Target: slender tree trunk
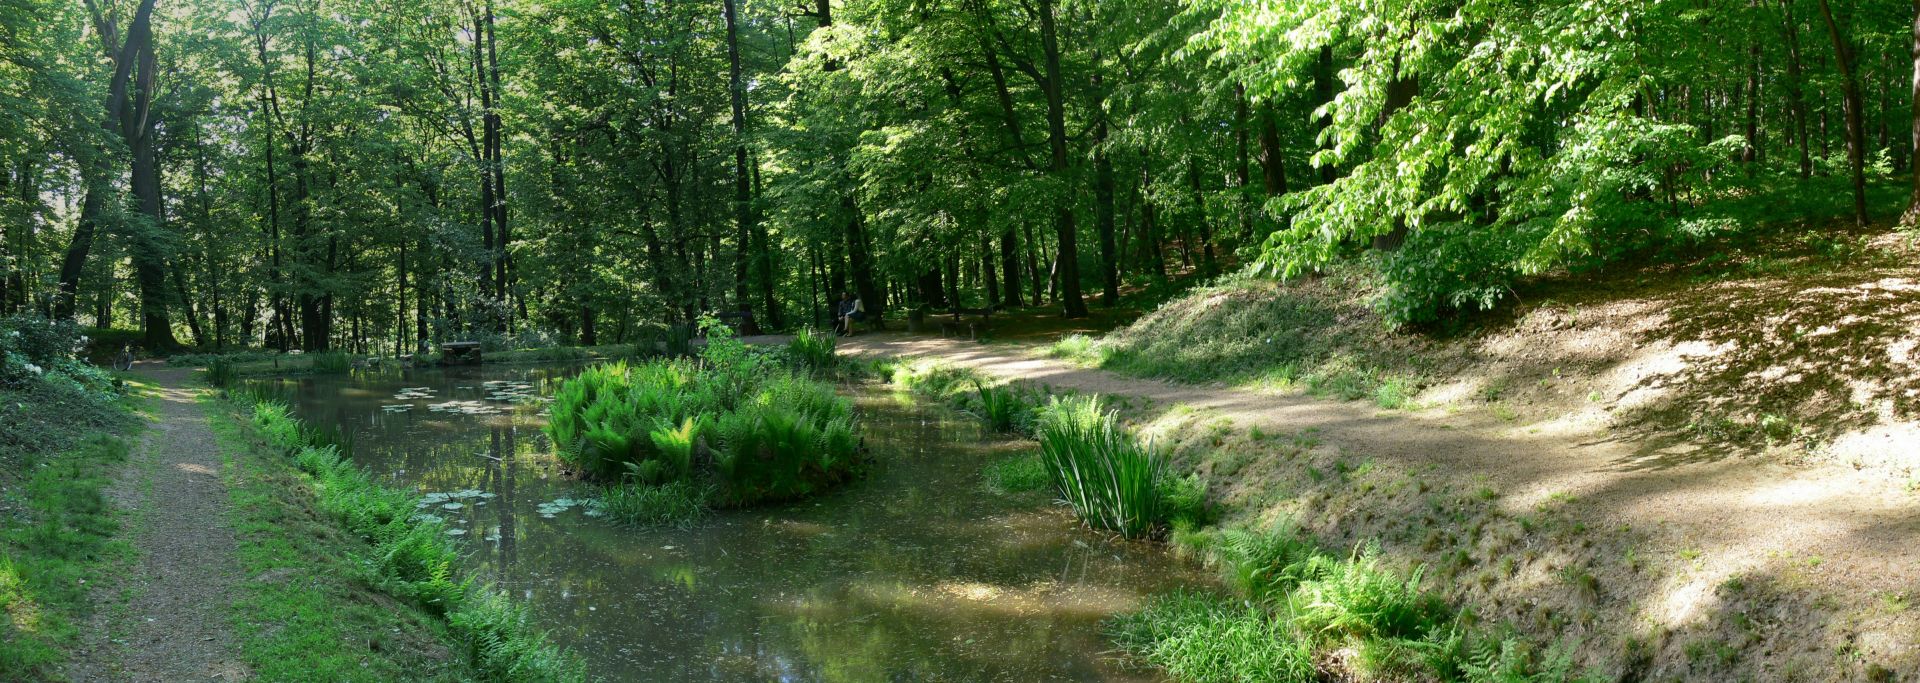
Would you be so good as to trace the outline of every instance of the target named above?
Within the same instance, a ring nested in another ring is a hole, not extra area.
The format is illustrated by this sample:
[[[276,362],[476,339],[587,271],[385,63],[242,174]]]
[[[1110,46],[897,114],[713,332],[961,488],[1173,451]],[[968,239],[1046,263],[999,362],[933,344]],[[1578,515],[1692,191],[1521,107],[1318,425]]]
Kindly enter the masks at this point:
[[[1911,158],[1916,168],[1920,168],[1920,0],[1915,0],[1915,8],[1911,28],[1910,58],[1913,68],[1911,79],[1911,104],[1910,147],[1913,152]],[[1909,206],[1901,219],[1901,224],[1905,226],[1913,226],[1920,223],[1920,171],[1914,171],[1911,178],[1911,190]]]
[[[1008,227],[1000,236],[1000,257],[1004,283],[1004,294],[1003,305],[1009,308],[1017,308],[1023,306],[1023,295],[1021,289],[1020,266],[1018,262],[1018,243],[1016,232],[1012,227]]]
[[[1788,73],[1787,84],[1790,112],[1793,118],[1796,140],[1798,144],[1800,177],[1804,179],[1812,177],[1812,167],[1803,64],[1798,39],[1798,26],[1793,13],[1793,0],[1780,0],[1783,12]]]
[[[1835,19],[1828,0],[1819,0],[1819,6],[1835,50],[1837,65],[1842,77],[1846,137],[1854,200],[1854,216],[1856,227],[1865,227],[1868,223],[1864,177],[1864,139],[1863,100],[1853,45]]]
[[[1058,179],[1065,180],[1069,167],[1065,120],[1064,87],[1055,11],[1054,0],[1038,0],[1046,76],[1042,85],[1046,95],[1051,156],[1050,171]],[[1089,314],[1081,293],[1077,255],[1077,226],[1071,197],[1057,198],[1054,218],[1057,243],[1056,271],[1064,318],[1082,318]]]
[[[1760,72],[1760,63],[1762,55],[1760,44],[1756,41],[1750,48],[1746,89],[1746,106],[1745,143],[1741,157],[1746,173],[1749,177],[1754,175],[1759,155],[1758,120],[1761,89]]]
[[[742,310],[749,309],[748,303],[750,296],[749,274],[750,244],[752,232],[751,199],[747,163],[745,107],[745,94],[738,41],[738,20],[735,0],[723,0],[723,15],[726,27],[727,53],[729,64],[729,90],[731,110],[731,129],[735,140],[734,151],[734,196],[733,209],[736,226],[735,290],[736,304]]]
[[[1093,112],[1096,118],[1094,134],[1095,170],[1094,185],[1096,224],[1101,255],[1102,306],[1111,307],[1118,305],[1119,265],[1116,257],[1114,204],[1115,198],[1115,185],[1113,165],[1107,149],[1108,128],[1109,124],[1105,111],[1105,97],[1102,91],[1097,97]],[[1103,86],[1098,66],[1099,58],[1095,55],[1096,66],[1092,80],[1094,89],[1100,92]]]

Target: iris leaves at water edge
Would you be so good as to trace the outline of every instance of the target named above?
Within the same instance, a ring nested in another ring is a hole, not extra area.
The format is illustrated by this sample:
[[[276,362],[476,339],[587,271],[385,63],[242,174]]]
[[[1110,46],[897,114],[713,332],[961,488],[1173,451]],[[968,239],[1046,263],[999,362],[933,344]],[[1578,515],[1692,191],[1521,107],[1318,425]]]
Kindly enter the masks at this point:
[[[1164,516],[1162,496],[1157,484],[1164,475],[1165,462],[1150,446],[1141,444],[1119,426],[1114,412],[1103,412],[1095,397],[1054,398],[1040,416],[1038,431],[1042,458],[1057,493],[1090,525],[1129,537],[1146,536]]]

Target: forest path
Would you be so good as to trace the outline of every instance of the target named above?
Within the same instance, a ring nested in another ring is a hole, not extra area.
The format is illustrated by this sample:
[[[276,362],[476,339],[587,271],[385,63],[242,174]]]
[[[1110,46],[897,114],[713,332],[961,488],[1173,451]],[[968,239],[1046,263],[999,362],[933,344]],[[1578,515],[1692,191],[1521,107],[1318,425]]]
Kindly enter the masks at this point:
[[[158,385],[154,424],[108,490],[108,498],[127,515],[122,535],[138,553],[125,574],[96,589],[97,610],[67,677],[75,681],[228,681],[249,679],[252,675],[240,660],[228,612],[240,576],[234,532],[228,520],[229,496],[221,477],[221,454],[204,410],[196,403],[203,391],[192,383],[192,370],[145,363],[137,371]]]
[[[1920,583],[1920,498],[1883,475],[1836,464],[1790,465],[1763,459],[1701,456],[1698,447],[1684,446],[1650,458],[1642,445],[1619,435],[1552,425],[1516,424],[1479,410],[1382,410],[1366,402],[1342,402],[1303,395],[1140,379],[1038,356],[1038,345],[981,343],[883,333],[839,340],[841,350],[855,355],[933,358],[997,376],[1083,392],[1149,399],[1156,416],[1183,405],[1207,418],[1229,417],[1235,429],[1285,434],[1311,430],[1322,446],[1363,461],[1370,459],[1474,489],[1492,486],[1502,507],[1518,516],[1570,495],[1565,510],[1594,529],[1628,527],[1648,535],[1647,546],[1629,550],[1644,557],[1659,553],[1685,558],[1690,569],[1642,585],[1636,607],[1643,617],[1673,626],[1697,620],[1716,607],[1715,589],[1731,580],[1789,576],[1849,601],[1904,593]]]

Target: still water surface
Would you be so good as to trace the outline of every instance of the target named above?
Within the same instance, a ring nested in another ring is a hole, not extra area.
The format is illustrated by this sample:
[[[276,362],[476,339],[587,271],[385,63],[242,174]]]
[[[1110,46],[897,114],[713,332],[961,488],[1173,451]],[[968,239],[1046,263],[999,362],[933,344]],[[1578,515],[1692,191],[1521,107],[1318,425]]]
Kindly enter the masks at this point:
[[[853,390],[875,466],[862,482],[799,504],[717,513],[688,530],[637,530],[593,517],[593,487],[561,476],[541,428],[541,404],[510,395],[544,396],[580,366],[423,369],[262,381],[257,386],[282,394],[303,420],[337,428],[353,440],[353,459],[393,483],[435,497],[426,512],[445,518],[481,576],[517,594],[556,641],[587,658],[592,673],[613,681],[1140,681],[1161,679],[1114,662],[1098,622],[1152,595],[1204,581],[1151,545],[1112,540],[1085,530],[1041,495],[1001,496],[981,489],[982,465],[1028,445],[1000,439],[962,415],[878,389]]]

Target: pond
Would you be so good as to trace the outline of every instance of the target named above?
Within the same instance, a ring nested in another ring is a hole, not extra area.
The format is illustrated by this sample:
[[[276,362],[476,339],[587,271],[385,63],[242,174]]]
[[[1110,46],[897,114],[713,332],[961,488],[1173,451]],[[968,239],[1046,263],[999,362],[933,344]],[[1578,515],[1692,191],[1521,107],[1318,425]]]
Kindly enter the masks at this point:
[[[279,394],[310,424],[338,429],[353,442],[353,459],[391,483],[429,495],[427,512],[445,518],[473,568],[529,605],[539,627],[587,660],[592,674],[614,681],[1142,681],[1163,679],[1115,662],[1099,622],[1149,596],[1205,581],[1153,545],[1111,539],[1084,529],[1041,494],[1006,496],[984,490],[979,472],[987,462],[1031,445],[990,435],[967,416],[879,389],[852,389],[875,466],[865,479],[836,492],[796,504],[717,513],[687,529],[634,529],[595,517],[592,486],[563,477],[551,453],[538,400],[581,367],[485,367],[260,380],[255,387]]]

